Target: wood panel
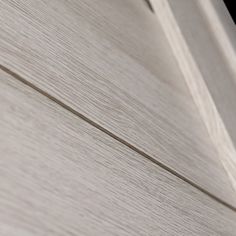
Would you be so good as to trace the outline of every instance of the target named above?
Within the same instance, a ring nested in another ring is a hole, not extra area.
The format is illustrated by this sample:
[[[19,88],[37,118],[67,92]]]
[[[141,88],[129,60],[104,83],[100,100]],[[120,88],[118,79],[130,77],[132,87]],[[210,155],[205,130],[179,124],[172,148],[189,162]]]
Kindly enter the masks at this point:
[[[1,155],[0,164],[0,232],[1,236],[12,235],[84,235],[169,235],[235,235],[236,225],[236,213],[212,199],[193,187],[99,130],[34,90],[1,71],[0,76],[0,105],[1,109],[0,124],[0,151]]]
[[[232,183],[236,190],[236,130],[235,126],[236,112],[235,106],[236,96],[236,32],[235,27],[224,5],[222,0],[201,0],[197,1],[181,0],[153,0],[153,5],[156,10],[157,15],[164,29],[188,85],[214,143],[220,154],[222,162],[230,177]]]
[[[159,23],[142,1],[131,0],[127,1],[96,1],[92,0],[80,1],[75,0],[65,1],[39,1],[25,0],[23,1],[1,1],[0,12],[0,25],[1,29],[0,46],[0,64],[21,75],[28,81],[94,122],[110,133],[165,165],[217,197],[235,206],[235,195],[228,177],[222,166],[220,159],[210,139],[197,109],[193,101]]]

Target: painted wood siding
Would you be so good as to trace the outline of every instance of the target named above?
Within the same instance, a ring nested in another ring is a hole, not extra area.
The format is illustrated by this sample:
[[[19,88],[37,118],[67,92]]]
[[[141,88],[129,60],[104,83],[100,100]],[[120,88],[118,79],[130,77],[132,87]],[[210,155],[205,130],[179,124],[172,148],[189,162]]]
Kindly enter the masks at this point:
[[[64,109],[59,105],[25,85],[5,73],[1,72],[0,77],[1,134],[0,132],[1,162],[0,176],[1,180],[0,211],[0,231],[2,235],[127,235],[235,235],[236,213],[229,209],[185,182],[129,148],[70,112]]]
[[[235,192],[229,177],[222,164],[221,156],[209,135],[204,122],[187,85],[182,71],[168,41],[163,28],[156,15],[151,12],[142,0],[89,0],[15,1],[1,0],[0,5],[0,136],[0,231],[1,235],[159,235],[235,235],[236,227],[236,203]]]

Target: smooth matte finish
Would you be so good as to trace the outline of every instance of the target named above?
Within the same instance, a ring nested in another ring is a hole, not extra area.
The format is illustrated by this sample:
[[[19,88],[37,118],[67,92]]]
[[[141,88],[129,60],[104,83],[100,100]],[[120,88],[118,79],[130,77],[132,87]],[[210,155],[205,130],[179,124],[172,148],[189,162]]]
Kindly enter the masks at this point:
[[[1,154],[0,165],[0,236],[26,236],[45,235],[56,236],[81,235],[85,236],[92,235],[136,235],[182,235],[207,235],[234,236],[236,229],[236,213],[215,201],[196,189],[158,166],[129,148],[100,131],[39,93],[1,71],[0,76],[0,105],[1,109],[0,124],[0,150]]]
[[[165,165],[217,197],[230,204],[236,206],[235,192],[212,143],[189,91],[185,84],[184,79],[160,25],[143,1],[131,0],[122,1],[110,0],[98,1],[93,0],[79,1],[75,0],[65,1],[41,1],[26,0],[22,1],[2,1],[0,8],[0,64],[15,72],[34,85],[83,115],[111,133]]]
[[[235,124],[236,116],[236,108],[235,104],[236,98],[236,29],[222,0],[198,0],[194,1],[184,0],[152,0],[158,20],[162,25],[181,69],[195,101],[198,107],[212,139],[220,155],[220,159],[228,174],[235,189],[236,189],[236,128]]]

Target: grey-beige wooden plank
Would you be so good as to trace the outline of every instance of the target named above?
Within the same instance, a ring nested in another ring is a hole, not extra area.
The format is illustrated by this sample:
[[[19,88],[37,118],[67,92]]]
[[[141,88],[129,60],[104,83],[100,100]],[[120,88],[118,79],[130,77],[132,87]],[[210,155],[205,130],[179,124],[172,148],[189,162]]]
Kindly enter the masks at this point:
[[[56,236],[81,235],[85,236],[92,235],[154,235],[219,235],[234,236],[236,229],[236,212],[219,203],[197,189],[132,150],[62,107],[50,99],[0,70],[0,105],[1,109],[0,122],[0,180],[0,236],[19,235],[31,236],[40,235],[58,235]]]
[[[236,97],[236,31],[235,26],[222,0],[200,0],[196,1],[182,0],[152,0],[153,5],[156,10],[156,14],[162,24],[169,41],[182,71],[200,111],[212,139],[220,154],[222,162],[230,177],[232,183],[236,190],[236,129],[235,127],[236,113],[235,105]]]
[[[224,201],[236,206],[235,192],[223,167],[218,154],[210,139],[202,120],[185,83],[182,75],[162,29],[157,20],[142,1],[131,0],[125,1],[107,0],[65,1],[61,0],[45,1],[39,0],[9,1],[5,0],[0,2],[0,25],[1,29],[0,44],[0,64],[15,72],[36,86],[107,130],[126,142],[177,172],[197,185]]]

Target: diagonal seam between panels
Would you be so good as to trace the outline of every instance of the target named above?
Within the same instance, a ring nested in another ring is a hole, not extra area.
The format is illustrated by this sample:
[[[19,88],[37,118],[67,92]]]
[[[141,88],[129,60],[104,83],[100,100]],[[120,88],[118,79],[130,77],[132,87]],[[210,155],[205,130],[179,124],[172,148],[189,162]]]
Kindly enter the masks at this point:
[[[37,92],[51,100],[76,116],[82,119],[94,127],[98,129],[111,137],[134,151],[144,157],[173,175],[197,189],[201,192],[207,195],[212,199],[230,209],[236,212],[236,207],[226,202],[220,198],[211,193],[192,181],[183,176],[171,168],[162,163],[146,153],[140,149],[134,146],[128,142],[111,132],[90,119],[79,112],[75,110],[58,99],[41,89],[36,86],[32,83],[23,78],[23,77],[4,66],[0,64],[0,69],[11,76]]]

